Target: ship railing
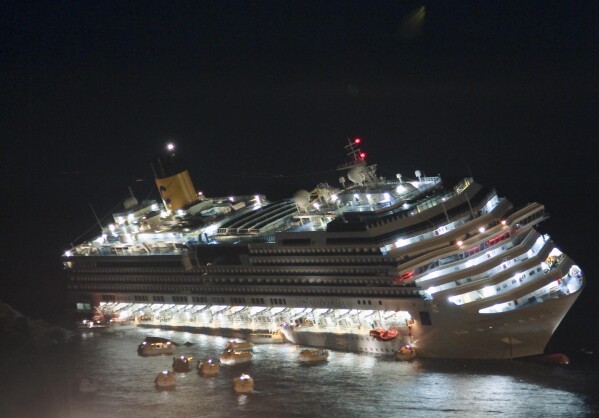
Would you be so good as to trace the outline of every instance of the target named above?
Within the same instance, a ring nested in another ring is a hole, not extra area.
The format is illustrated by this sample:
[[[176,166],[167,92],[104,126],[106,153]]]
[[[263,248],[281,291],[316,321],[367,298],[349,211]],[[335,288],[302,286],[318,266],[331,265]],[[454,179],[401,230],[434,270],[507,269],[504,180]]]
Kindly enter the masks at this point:
[[[233,235],[237,234],[248,235],[256,235],[260,233],[260,229],[248,228],[238,228],[233,227],[229,228],[218,228],[217,233],[219,235]]]
[[[458,184],[457,183],[454,187],[455,193],[460,194],[470,186],[474,181],[472,177],[462,179]]]
[[[144,252],[137,252],[121,253],[104,250],[96,252],[91,253],[87,255],[76,253],[72,254],[72,257],[95,257],[122,257],[131,256],[148,257],[160,255],[178,255],[188,253],[190,249],[181,249],[175,250],[154,251],[150,253]]]
[[[240,243],[244,244],[247,243],[275,243],[275,235],[260,235],[240,236],[230,235],[225,237],[219,237],[216,239],[220,242],[225,243],[229,242]]]
[[[419,182],[422,183],[426,183],[427,187],[429,185],[434,185],[442,183],[442,181],[441,177],[437,176],[425,176],[420,178]],[[389,184],[394,185],[398,185],[407,183],[411,183],[413,181],[417,181],[415,180],[411,180],[406,178],[401,181],[397,180],[390,180],[386,182]]]
[[[409,234],[409,238],[404,238],[407,240],[418,238],[424,232],[429,231],[432,233],[441,226],[447,225],[447,219],[443,219],[437,222],[428,222],[428,225],[423,227],[395,235],[388,240],[391,243],[395,242],[399,237]],[[482,213],[479,215],[472,216],[472,212],[469,208],[459,212],[450,214],[450,223],[456,224],[455,225],[454,229],[474,219],[476,219],[488,213]],[[490,192],[483,201],[488,201],[491,197],[495,195],[495,192]],[[379,226],[384,224],[384,221],[378,221],[372,225],[375,226]],[[505,198],[500,199],[500,203],[506,201]],[[399,214],[395,216],[399,219],[400,218]],[[403,218],[408,217],[408,216],[404,214]],[[499,207],[499,204],[494,207]]]
[[[560,269],[553,270],[547,273],[543,272],[539,274],[533,273],[535,277],[532,278],[509,291],[501,292],[485,297],[482,293],[478,299],[462,304],[463,307],[469,309],[477,309],[486,304],[493,304],[508,302],[512,300],[519,300],[519,303],[524,302],[523,298],[528,298],[530,299],[543,297],[539,292],[549,293],[549,288],[553,286],[552,282],[556,281],[565,276],[573,264],[572,260],[568,258],[564,263],[560,265]]]
[[[475,246],[475,250],[469,251],[465,251],[455,250],[453,254],[422,266],[415,266],[413,269],[413,276],[414,280],[418,280],[424,275],[441,268],[446,269],[451,268],[451,264],[458,263],[452,267],[459,267],[447,273],[440,272],[440,276],[447,274],[454,274],[458,271],[462,271],[469,267],[465,267],[465,261],[471,257],[479,255],[487,249],[493,247],[505,240],[502,240],[490,245],[487,241]],[[511,250],[518,246],[526,240],[527,242],[534,238],[529,234],[520,234],[503,246],[495,248],[501,248],[493,258],[495,260],[499,257],[503,256]]]

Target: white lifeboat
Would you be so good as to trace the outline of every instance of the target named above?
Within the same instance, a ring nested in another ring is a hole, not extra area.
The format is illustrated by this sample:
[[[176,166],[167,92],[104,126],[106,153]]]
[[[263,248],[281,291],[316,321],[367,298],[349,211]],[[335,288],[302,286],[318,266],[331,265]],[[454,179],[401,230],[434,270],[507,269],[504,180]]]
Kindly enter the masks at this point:
[[[300,352],[299,357],[299,361],[303,363],[314,363],[327,361],[329,354],[328,350],[318,349],[305,349]]]
[[[219,373],[220,369],[220,365],[218,361],[211,358],[202,361],[198,361],[197,368],[199,373],[205,376],[213,376]]]
[[[233,387],[236,392],[241,393],[248,393],[253,391],[254,385],[254,381],[249,375],[244,373],[237,377],[233,380]]]
[[[220,357],[220,362],[227,365],[232,365],[244,363],[252,361],[253,354],[249,351],[244,351],[226,350]]]
[[[253,333],[248,336],[248,338],[252,343],[257,344],[279,344],[285,342],[285,338],[280,331],[276,331],[272,333]]]
[[[157,389],[174,389],[176,385],[176,380],[175,373],[169,370],[165,370],[157,375],[154,381]]]
[[[239,341],[231,340],[227,342],[226,349],[229,350],[229,349],[239,351],[248,351],[252,349],[253,347],[253,343],[249,341]]]

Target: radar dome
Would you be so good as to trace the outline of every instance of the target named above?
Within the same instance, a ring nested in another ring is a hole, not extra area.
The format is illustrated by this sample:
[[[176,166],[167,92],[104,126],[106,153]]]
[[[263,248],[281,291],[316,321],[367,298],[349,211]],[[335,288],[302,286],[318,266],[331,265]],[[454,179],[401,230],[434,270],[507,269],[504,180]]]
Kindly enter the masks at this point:
[[[348,171],[347,176],[353,183],[357,184],[361,184],[364,182],[365,176],[367,172],[366,168],[363,166],[358,166],[354,167]]]
[[[138,201],[137,200],[134,196],[130,196],[125,199],[123,204],[125,209],[129,209],[138,205]]]
[[[129,209],[138,205],[138,201],[135,197],[131,188],[130,186],[129,189],[130,196],[125,199],[123,204],[125,209]]]
[[[304,190],[300,190],[295,193],[294,198],[295,204],[301,207],[305,206],[309,203],[310,199],[310,194],[308,191]]]

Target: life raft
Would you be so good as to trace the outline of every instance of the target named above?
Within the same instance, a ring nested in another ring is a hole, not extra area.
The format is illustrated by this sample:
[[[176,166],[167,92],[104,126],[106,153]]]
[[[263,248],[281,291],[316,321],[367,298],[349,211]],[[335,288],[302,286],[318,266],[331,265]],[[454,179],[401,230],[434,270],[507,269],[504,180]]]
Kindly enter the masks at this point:
[[[376,328],[370,331],[370,336],[380,341],[387,341],[392,340],[396,338],[399,332],[395,329],[391,329],[385,330],[381,328]]]

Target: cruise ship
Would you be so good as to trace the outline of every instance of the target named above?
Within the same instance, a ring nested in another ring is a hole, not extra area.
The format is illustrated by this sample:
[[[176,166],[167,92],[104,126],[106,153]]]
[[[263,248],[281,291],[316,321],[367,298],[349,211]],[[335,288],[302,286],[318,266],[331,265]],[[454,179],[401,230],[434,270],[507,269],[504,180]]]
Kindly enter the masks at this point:
[[[429,177],[416,170],[413,176],[379,177],[375,164],[368,164],[360,138],[347,140],[334,186],[325,182],[293,193],[286,199],[270,201],[263,195],[208,197],[196,190],[187,169],[181,167],[172,144],[151,164],[160,200],[138,201],[132,192],[108,224],[100,224],[102,233],[69,249],[61,258],[68,275],[69,302],[75,310],[117,319],[134,318],[138,326],[177,329],[227,336],[245,336],[252,332],[280,329],[289,341],[299,345],[365,353],[392,355],[398,348],[409,345],[420,357],[506,359],[540,354],[583,288],[586,279],[578,266],[537,225],[549,217],[542,203],[530,203],[516,209],[507,199],[469,177],[447,186],[439,176]]]

